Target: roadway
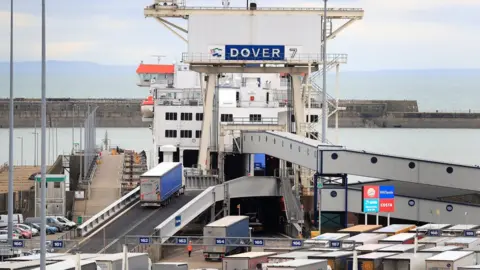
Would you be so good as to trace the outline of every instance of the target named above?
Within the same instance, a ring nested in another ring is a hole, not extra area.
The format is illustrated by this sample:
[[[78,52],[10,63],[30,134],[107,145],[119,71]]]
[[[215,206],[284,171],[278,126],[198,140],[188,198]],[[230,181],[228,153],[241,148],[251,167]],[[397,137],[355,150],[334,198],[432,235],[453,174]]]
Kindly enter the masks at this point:
[[[186,191],[184,195],[173,199],[170,204],[162,208],[145,208],[140,206],[140,202],[136,202],[126,213],[122,214],[112,222],[107,224],[104,228],[99,230],[88,236],[81,242],[79,250],[83,253],[96,253],[101,252],[110,253],[121,252],[125,235],[149,235],[153,233],[155,227],[169,217],[179,209],[198,195],[202,191]]]

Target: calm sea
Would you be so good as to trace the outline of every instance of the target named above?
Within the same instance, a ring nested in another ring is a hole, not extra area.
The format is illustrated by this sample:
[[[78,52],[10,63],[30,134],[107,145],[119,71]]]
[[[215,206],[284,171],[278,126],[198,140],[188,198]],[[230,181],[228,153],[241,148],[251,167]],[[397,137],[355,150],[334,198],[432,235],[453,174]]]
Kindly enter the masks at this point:
[[[338,135],[339,143],[351,149],[365,150],[396,155],[472,165],[480,164],[480,144],[477,140],[480,136],[480,130],[468,129],[339,129]],[[152,148],[151,133],[148,128],[98,128],[96,141],[99,145],[107,132],[112,145],[117,145],[122,148],[150,152]],[[24,164],[34,164],[34,129],[16,129],[14,135],[14,160],[16,164],[21,164],[21,142],[23,137],[23,154]],[[56,154],[69,153],[72,148],[72,129],[60,128],[55,132],[52,128],[50,132],[52,139],[47,151],[47,158],[50,152],[50,160],[53,160]],[[8,162],[8,129],[0,129],[0,162]],[[335,142],[335,131],[330,128],[328,137],[330,141]],[[79,142],[79,129],[75,131],[75,142]],[[51,149],[58,145],[58,150]],[[47,145],[49,140],[47,135]]]

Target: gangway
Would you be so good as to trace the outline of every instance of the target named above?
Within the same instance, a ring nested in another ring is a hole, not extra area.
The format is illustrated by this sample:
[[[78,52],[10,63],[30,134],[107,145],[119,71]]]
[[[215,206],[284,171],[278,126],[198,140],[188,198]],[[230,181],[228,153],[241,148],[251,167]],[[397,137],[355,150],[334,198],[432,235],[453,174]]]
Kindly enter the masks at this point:
[[[315,140],[286,132],[276,131],[243,131],[242,135],[241,146],[243,153],[252,154],[266,154],[301,166],[316,171],[321,175],[337,175],[347,174],[379,179],[386,179],[421,184],[469,190],[480,192],[480,185],[471,183],[480,178],[480,167],[463,165],[429,160],[374,153],[365,151],[351,150],[338,145],[321,144]]]

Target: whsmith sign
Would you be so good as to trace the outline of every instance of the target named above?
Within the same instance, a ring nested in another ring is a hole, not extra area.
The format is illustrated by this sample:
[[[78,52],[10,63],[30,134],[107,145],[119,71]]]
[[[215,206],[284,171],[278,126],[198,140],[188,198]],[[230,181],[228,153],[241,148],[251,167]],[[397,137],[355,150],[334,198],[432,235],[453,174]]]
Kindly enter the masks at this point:
[[[229,61],[284,61],[287,59],[291,59],[298,58],[299,52],[302,48],[299,46],[271,45],[213,45],[209,47],[209,52],[211,57]]]

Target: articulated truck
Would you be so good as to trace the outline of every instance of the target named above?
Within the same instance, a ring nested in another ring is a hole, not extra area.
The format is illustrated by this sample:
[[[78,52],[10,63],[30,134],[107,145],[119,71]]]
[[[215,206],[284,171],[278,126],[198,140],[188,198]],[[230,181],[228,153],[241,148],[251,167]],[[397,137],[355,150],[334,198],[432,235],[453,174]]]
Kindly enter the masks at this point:
[[[182,163],[176,162],[162,162],[155,167],[141,175],[140,180],[140,202],[143,207],[158,207],[167,205],[173,197],[177,197],[183,194],[185,189],[184,180],[183,167]]]

